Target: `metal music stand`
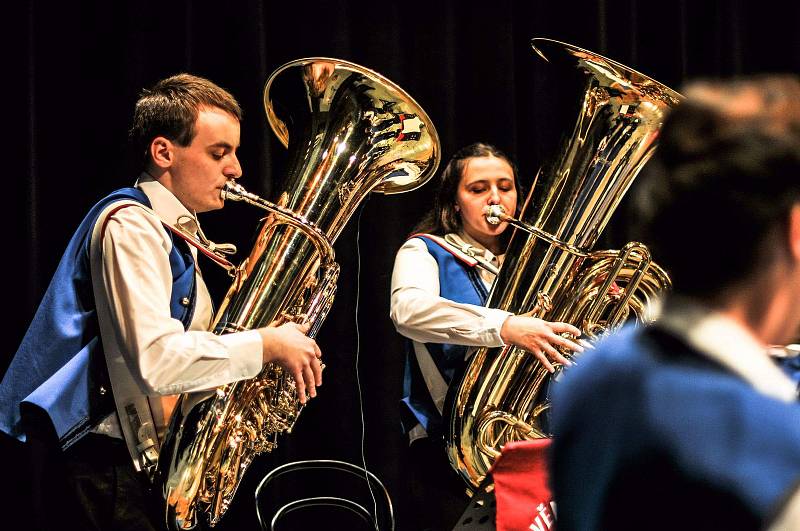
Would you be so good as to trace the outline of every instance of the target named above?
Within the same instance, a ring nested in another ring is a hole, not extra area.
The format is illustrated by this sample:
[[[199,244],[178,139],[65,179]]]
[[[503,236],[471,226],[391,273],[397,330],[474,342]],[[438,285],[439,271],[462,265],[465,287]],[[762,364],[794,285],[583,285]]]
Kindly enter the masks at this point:
[[[492,479],[493,478],[489,475],[476,490],[467,507],[460,517],[453,531],[494,531],[496,528],[495,524],[496,520],[496,502]]]

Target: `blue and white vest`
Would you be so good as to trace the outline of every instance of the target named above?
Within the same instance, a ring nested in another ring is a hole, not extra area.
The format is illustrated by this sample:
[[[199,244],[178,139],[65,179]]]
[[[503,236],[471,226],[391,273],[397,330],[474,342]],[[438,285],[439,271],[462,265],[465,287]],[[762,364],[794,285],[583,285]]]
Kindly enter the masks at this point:
[[[139,189],[125,188],[114,192],[97,203],[86,216],[71,239],[23,340],[0,384],[0,430],[21,441],[25,441],[27,431],[44,429],[46,434],[54,429],[60,445],[65,450],[116,409],[110,389],[93,293],[89,255],[92,231],[100,214],[112,203],[123,200],[133,200],[150,208],[148,197]],[[193,317],[196,295],[195,262],[187,244],[182,239],[174,240],[169,257],[173,280],[170,308],[172,317],[180,320],[187,329]],[[191,302],[185,305],[185,297]]]
[[[477,265],[465,261],[456,253],[444,246],[440,239],[434,239],[424,235],[417,235],[425,244],[429,252],[437,262],[439,274],[440,296],[455,302],[483,306],[488,296],[488,291],[480,276]],[[411,340],[407,339],[402,401],[405,407],[401,417],[404,433],[410,431],[417,423],[421,424],[429,436],[440,436],[442,432],[442,418],[426,386],[422,371],[416,357]],[[449,385],[455,376],[460,374],[466,364],[467,346],[448,344],[426,343],[425,346],[445,382]]]

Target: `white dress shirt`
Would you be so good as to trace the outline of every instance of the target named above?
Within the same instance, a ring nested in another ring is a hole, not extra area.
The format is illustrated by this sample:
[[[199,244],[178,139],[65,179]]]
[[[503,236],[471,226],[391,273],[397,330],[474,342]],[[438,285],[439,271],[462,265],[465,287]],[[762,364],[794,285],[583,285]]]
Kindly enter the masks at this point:
[[[426,386],[433,402],[441,415],[448,386],[423,343],[443,343],[482,347],[504,346],[500,331],[505,320],[511,313],[506,311],[453,301],[440,296],[439,272],[437,263],[421,239],[413,238],[405,242],[396,255],[392,277],[390,316],[398,332],[412,340],[412,346]],[[465,233],[456,236],[476,251],[482,253],[483,261],[499,268],[503,257],[494,255]],[[484,286],[489,290],[494,282],[495,274],[477,265]],[[428,436],[420,423],[409,431],[409,442]]]
[[[262,340],[256,330],[218,336],[208,331],[212,316],[212,303],[198,266],[196,270],[196,304],[189,330],[185,331],[182,322],[171,317],[170,304],[173,279],[168,257],[174,244],[161,222],[177,227],[178,218],[194,217],[169,190],[144,173],[137,184],[151,202],[152,210],[137,203],[107,214],[120,205],[115,202],[101,214],[92,237],[91,258],[95,298],[103,345],[107,360],[123,371],[130,383],[127,387],[150,398],[155,425],[161,435],[169,418],[169,401],[154,400],[153,397],[206,390],[228,383],[257,376],[262,367]],[[120,436],[118,420],[115,413],[94,430],[114,436]],[[190,247],[196,261],[196,248]]]
[[[420,238],[412,238],[405,242],[396,254],[391,284],[391,303],[390,316],[400,334],[420,343],[440,343],[495,347],[505,345],[499,333],[505,320],[511,313],[506,311],[469,304],[455,302],[440,296],[438,264]],[[496,256],[466,234],[462,233],[458,236],[467,243],[483,251],[484,259],[499,267],[503,256]],[[494,275],[478,266],[481,277],[488,291],[494,280]]]

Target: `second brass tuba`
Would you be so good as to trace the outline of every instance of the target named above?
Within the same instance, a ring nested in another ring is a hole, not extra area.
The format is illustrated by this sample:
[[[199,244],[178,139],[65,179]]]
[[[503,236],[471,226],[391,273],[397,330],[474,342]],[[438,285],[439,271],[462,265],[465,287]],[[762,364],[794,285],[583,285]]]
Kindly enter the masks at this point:
[[[234,282],[215,318],[213,332],[220,334],[263,327],[277,320],[309,319],[313,338],[333,301],[338,268],[334,260],[332,244],[360,203],[372,190],[391,195],[420,187],[434,174],[441,156],[436,130],[423,109],[397,85],[369,69],[339,59],[309,58],[286,63],[270,76],[264,90],[264,105],[271,128],[289,151],[288,171],[284,189],[270,203],[230,182],[223,192],[224,198],[244,201],[268,211],[250,255],[236,270]],[[166,502],[166,525],[171,529],[192,529],[201,515],[213,527],[226,511],[245,472],[255,456],[274,449],[279,435],[291,431],[301,409],[293,379],[276,364],[268,364],[256,378],[223,386],[198,402],[196,395],[182,395],[161,450],[155,482]]]
[[[506,251],[505,259],[486,305],[519,314],[526,313],[550,321],[564,321],[579,327],[590,340],[619,325],[630,316],[646,322],[648,301],[671,285],[668,275],[651,260],[647,247],[633,241],[620,251],[592,251],[593,247],[627,189],[656,146],[659,130],[669,109],[678,103],[682,96],[662,84],[623,65],[592,52],[550,39],[533,39],[534,51],[556,67],[577,68],[586,84],[577,122],[553,170],[541,172],[518,220],[495,208],[490,208],[486,218],[491,222],[507,221],[516,227]],[[511,346],[479,349],[474,353],[458,386],[451,390],[446,444],[450,462],[468,484],[478,486],[499,454],[500,448],[508,441],[548,437],[549,386],[558,378],[550,374],[533,355]]]

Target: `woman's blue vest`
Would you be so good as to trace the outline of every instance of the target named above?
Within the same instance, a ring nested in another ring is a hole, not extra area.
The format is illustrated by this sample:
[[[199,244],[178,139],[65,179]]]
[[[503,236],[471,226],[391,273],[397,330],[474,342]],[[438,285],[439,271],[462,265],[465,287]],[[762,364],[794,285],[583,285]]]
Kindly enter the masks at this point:
[[[93,229],[99,216],[109,204],[122,200],[133,200],[150,208],[150,202],[142,190],[126,188],[114,192],[93,206],[71,239],[27,332],[0,385],[0,430],[21,441],[26,440],[26,432],[52,433],[53,428],[62,448],[67,448],[114,411],[114,401],[110,389],[93,293],[89,253]],[[193,317],[196,296],[195,263],[187,244],[179,239],[174,243],[169,257],[173,280],[170,308],[172,317],[180,320],[187,329]],[[185,305],[185,297],[191,302]]]
[[[425,244],[429,252],[437,262],[439,274],[440,296],[455,302],[483,306],[488,296],[488,292],[479,274],[477,267],[464,262],[434,240],[421,235],[419,237]],[[406,433],[419,422],[430,436],[441,436],[442,418],[431,397],[426,385],[410,339],[406,340],[406,358],[402,401],[405,405],[402,417],[403,428]],[[460,374],[466,363],[465,357],[468,346],[461,345],[426,343],[425,346],[446,383],[450,384],[456,374]]]

